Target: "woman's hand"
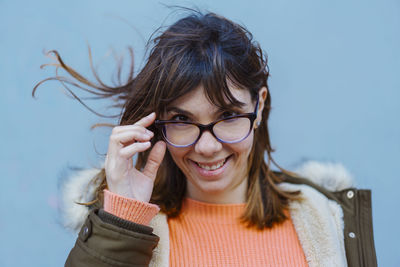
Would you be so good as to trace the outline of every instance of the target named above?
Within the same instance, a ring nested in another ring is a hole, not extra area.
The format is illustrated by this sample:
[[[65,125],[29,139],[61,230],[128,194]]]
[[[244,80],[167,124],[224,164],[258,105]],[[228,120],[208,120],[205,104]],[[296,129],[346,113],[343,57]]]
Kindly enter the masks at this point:
[[[152,193],[154,182],[158,168],[162,161],[166,150],[166,144],[162,141],[157,142],[152,148],[143,171],[138,170],[134,167],[132,158],[136,153],[145,151],[151,147],[150,139],[155,135],[145,128],[149,126],[154,122],[156,116],[154,112],[132,125],[120,126],[114,127],[110,137],[108,150],[105,162],[105,166],[106,178],[109,190],[114,193],[126,197],[136,199],[140,201],[149,202]]]

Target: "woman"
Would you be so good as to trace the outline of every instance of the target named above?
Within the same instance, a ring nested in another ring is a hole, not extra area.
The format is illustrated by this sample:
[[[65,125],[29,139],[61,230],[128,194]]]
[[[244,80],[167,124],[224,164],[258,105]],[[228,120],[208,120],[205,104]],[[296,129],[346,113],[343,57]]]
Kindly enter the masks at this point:
[[[116,97],[124,102],[120,125],[113,128],[104,167],[91,181],[91,189],[96,189],[94,194],[86,194],[85,198],[91,200],[90,213],[82,227],[75,246],[68,256],[66,266],[294,266],[376,266],[375,254],[372,233],[369,191],[349,188],[333,192],[284,170],[273,172],[270,167],[272,149],[270,143],[267,123],[271,102],[267,80],[269,74],[266,59],[259,45],[252,40],[252,36],[245,28],[213,13],[194,13],[178,21],[154,39],[154,45],[144,68],[125,85],[117,88],[96,86],[83,79],[59,59],[60,65],[81,82],[96,88],[107,96]],[[132,158],[137,155],[137,164],[133,167]],[[266,152],[268,163],[263,159]]]

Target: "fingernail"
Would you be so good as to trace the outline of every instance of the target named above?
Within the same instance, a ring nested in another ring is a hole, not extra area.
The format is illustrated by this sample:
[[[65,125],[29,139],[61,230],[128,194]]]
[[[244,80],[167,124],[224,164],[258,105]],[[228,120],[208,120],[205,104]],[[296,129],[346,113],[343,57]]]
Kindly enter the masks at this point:
[[[146,134],[150,136],[153,136],[154,133],[151,131],[146,129]]]

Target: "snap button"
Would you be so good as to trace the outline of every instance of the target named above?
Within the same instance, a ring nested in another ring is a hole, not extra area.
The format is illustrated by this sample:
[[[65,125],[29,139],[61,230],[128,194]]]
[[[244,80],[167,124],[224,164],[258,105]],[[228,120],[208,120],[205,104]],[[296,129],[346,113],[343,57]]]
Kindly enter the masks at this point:
[[[351,190],[347,192],[347,197],[350,199],[354,197],[354,192]]]
[[[85,224],[82,229],[81,233],[81,237],[84,242],[90,237],[92,229],[91,230],[92,226],[91,228],[91,223],[89,220],[85,222]]]
[[[355,238],[356,236],[354,232],[350,232],[349,235],[350,238]]]

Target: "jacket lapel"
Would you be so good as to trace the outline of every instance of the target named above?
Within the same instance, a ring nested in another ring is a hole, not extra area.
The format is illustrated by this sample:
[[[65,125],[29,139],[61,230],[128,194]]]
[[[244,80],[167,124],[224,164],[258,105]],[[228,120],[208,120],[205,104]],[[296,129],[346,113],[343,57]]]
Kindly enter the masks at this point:
[[[333,201],[328,199],[322,194],[310,187],[305,185],[281,184],[280,188],[290,191],[295,191],[300,190],[302,199],[299,201],[294,201],[290,202],[289,207],[291,218],[308,263],[310,267],[325,266],[347,266],[344,244],[343,231],[344,226],[343,219],[343,213],[340,205]]]
[[[149,266],[152,267],[169,267],[169,230],[168,226],[167,217],[165,214],[160,212],[151,220],[150,225],[153,229],[153,233],[160,238],[157,247],[153,250],[153,254],[152,259]]]

